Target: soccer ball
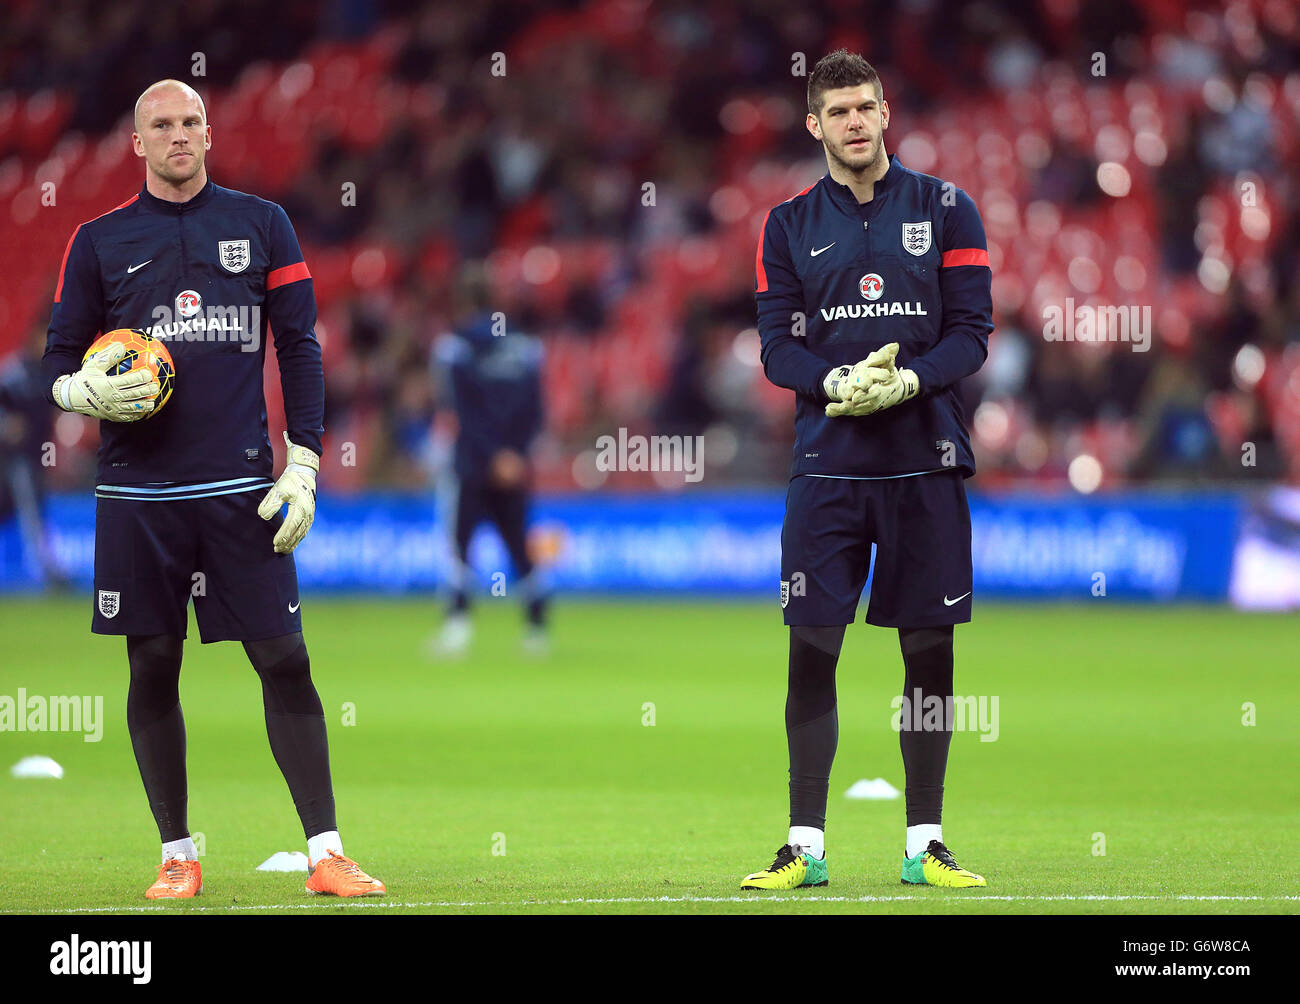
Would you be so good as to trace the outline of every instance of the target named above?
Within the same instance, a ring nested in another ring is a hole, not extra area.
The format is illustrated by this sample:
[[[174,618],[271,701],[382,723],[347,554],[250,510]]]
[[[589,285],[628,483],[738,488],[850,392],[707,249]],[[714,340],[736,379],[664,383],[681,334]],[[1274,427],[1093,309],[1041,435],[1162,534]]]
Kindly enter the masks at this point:
[[[151,417],[159,412],[172,393],[174,381],[174,364],[167,346],[143,329],[116,329],[103,334],[93,342],[83,357],[83,365],[96,353],[114,343],[122,343],[126,349],[126,354],[119,364],[110,371],[110,375],[124,374],[138,368],[148,369],[157,380],[160,389],[154,400],[154,409],[145,418]]]

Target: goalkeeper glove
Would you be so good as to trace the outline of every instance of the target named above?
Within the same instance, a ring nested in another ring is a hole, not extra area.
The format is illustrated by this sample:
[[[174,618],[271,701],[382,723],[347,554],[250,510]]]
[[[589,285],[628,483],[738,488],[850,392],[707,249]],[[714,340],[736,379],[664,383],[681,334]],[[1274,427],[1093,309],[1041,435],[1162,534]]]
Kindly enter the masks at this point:
[[[865,385],[868,369],[881,365],[880,349],[855,365],[844,365],[835,367],[824,377],[823,388],[831,402],[849,401],[857,387]]]
[[[895,370],[894,362],[899,346],[894,341],[875,351],[855,367],[842,389],[843,399],[828,405],[825,410],[827,417],[861,417],[915,396],[919,389],[919,381],[911,370]],[[882,405],[882,387],[901,380],[903,387],[901,396]]]
[[[269,520],[278,513],[284,503],[288,502],[288,511],[284,521],[273,540],[274,552],[283,554],[291,553],[304,538],[313,523],[316,498],[316,476],[319,469],[319,457],[308,448],[292,444],[286,431],[284,437],[288,450],[288,462],[280,477],[259,505],[258,514],[263,520]]]
[[[823,386],[824,392],[831,402],[840,402],[851,396],[853,389],[849,379],[854,368],[850,365],[834,366],[823,379]]]
[[[148,369],[134,369],[122,374],[110,375],[109,371],[116,367],[126,355],[125,345],[114,343],[89,357],[78,372],[61,376],[53,383],[52,394],[55,401],[63,410],[114,422],[132,422],[146,417],[154,408],[154,400],[160,389],[158,382]]]

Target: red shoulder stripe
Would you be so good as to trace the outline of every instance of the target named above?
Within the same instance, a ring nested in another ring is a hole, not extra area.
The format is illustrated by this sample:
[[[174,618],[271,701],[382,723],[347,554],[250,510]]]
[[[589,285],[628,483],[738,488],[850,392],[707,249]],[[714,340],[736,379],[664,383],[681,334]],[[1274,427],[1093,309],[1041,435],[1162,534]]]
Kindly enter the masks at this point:
[[[765,215],[760,230],[756,255],[756,267],[757,285],[756,292],[768,291],[768,284],[765,269],[763,263],[763,248],[765,240],[765,232],[771,209]]]
[[[941,263],[942,268],[974,265],[986,267],[990,267],[989,259],[987,250],[975,248],[950,250],[943,253]]]
[[[765,215],[760,231],[756,256],[756,267],[757,285],[756,292],[768,291],[768,283],[762,258],[766,227],[771,210]],[[814,183],[795,195],[791,197],[790,201],[806,194],[816,186],[816,181]]]
[[[305,261],[275,269],[267,274],[266,289],[270,291],[284,285],[311,278],[311,274]]]
[[[67,261],[70,254],[71,248],[81,228],[85,224],[79,224],[74,231],[67,244],[62,260],[59,273],[58,281],[54,298],[54,303],[57,304],[61,301],[61,296],[64,283]]]
[[[70,251],[76,237],[84,223],[78,225],[69,240],[62,260],[54,300],[56,304],[60,302],[65,276],[66,266]],[[129,206],[139,198],[138,192],[125,202],[94,219],[99,219],[111,213]],[[86,222],[95,222],[91,220]]]

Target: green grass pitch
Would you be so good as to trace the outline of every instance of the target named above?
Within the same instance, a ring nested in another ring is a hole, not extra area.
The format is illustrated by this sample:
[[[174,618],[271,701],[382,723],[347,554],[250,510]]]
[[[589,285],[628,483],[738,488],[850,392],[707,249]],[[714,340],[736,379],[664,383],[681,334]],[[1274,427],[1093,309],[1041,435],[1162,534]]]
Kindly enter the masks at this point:
[[[465,913],[607,912],[730,913],[1297,913],[1297,737],[1300,733],[1300,624],[1294,616],[1248,615],[1217,608],[978,605],[975,623],[957,629],[957,693],[999,697],[999,738],[985,743],[972,731],[954,738],[947,782],[945,837],[960,861],[990,880],[984,891],[917,889],[899,885],[903,801],[851,802],[843,794],[858,777],[904,782],[890,704],[903,682],[895,632],[858,625],[851,628],[839,669],[840,741],[829,810],[830,887],[784,894],[740,893],[739,879],[768,863],[785,837],[785,632],[774,604],[559,601],[551,656],[522,656],[518,609],[506,600],[479,603],[474,652],[460,661],[431,661],[421,651],[438,618],[433,601],[308,599],[303,616],[315,677],[327,711],[340,828],[349,853],[390,886],[387,900],[328,902],[304,894],[301,874],[259,874],[254,867],[275,851],[306,849],[292,804],[267,747],[258,682],[236,643],[200,647],[193,626],[181,682],[189,745],[191,827],[204,835],[204,896],[155,907],[141,897],[156,871],[157,841],[125,729],[126,666],[123,640],[92,636],[84,600],[0,599],[0,695],[104,695],[104,740],[89,744],[78,734],[0,732],[0,909],[7,912],[136,910],[265,912],[318,911]],[[6,768],[28,754],[50,754],[66,768],[63,780],[14,780]],[[1247,701],[1255,705],[1255,725],[1242,724]]]

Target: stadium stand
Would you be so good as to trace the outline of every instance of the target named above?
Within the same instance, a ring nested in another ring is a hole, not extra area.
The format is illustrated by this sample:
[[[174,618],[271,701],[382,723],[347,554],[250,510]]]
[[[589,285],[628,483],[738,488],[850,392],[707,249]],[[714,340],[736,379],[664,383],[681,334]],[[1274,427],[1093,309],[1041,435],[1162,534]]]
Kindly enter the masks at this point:
[[[163,75],[189,78],[204,95],[215,135],[209,171],[220,183],[282,202],[296,225],[315,279],[326,364],[329,438],[358,444],[359,466],[328,472],[331,489],[423,485],[438,450],[437,402],[426,370],[430,343],[445,328],[450,284],[461,262],[484,257],[508,319],[546,338],[548,431],[538,459],[542,487],[573,488],[579,460],[597,436],[623,425],[641,432],[710,433],[711,481],[779,482],[788,466],[790,395],[763,379],[753,315],[753,248],[762,214],[824,173],[819,148],[804,133],[803,79],[791,68],[845,43],[878,65],[894,115],[886,144],[910,167],[949,179],[974,197],[987,227],[998,323],[985,369],[965,387],[984,486],[1064,482],[1078,456],[1095,458],[1106,487],[1141,481],[1300,477],[1300,228],[1296,227],[1299,100],[1300,13],[1286,0],[1185,4],[1173,0],[1065,5],[914,3],[903,14],[894,5],[646,3],[618,0],[565,4],[288,3],[266,20],[248,4],[200,3],[163,17],[151,3],[70,3],[58,32],[37,32],[41,3],[10,3],[0,14],[0,270],[0,355],[18,353],[44,325],[63,247],[76,224],[116,206],[141,186],[141,168],[129,147],[130,107],[138,90]],[[1044,309],[1071,297],[1077,305],[1150,307],[1150,350],[1123,343],[1052,345],[1044,340]],[[82,457],[95,446],[93,424],[67,415],[55,425],[60,444]],[[86,462],[52,471],[56,485],[85,481]],[[280,407],[272,361],[267,384],[271,415]],[[1254,468],[1239,462],[1245,441],[1260,451]],[[197,49],[207,74],[192,76]]]

